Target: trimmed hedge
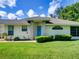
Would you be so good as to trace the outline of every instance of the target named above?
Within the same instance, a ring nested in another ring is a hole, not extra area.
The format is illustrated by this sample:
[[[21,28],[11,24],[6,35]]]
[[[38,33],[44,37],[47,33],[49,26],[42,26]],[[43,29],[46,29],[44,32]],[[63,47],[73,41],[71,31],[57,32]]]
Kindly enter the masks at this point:
[[[70,35],[55,35],[55,40],[60,41],[71,41],[72,36]]]
[[[15,41],[19,41],[21,39],[19,37],[15,37],[14,40]]]
[[[35,38],[38,43],[49,42],[49,41],[53,41],[53,36],[38,36]]]
[[[54,40],[53,36],[38,36],[35,38],[38,43],[48,42],[53,41],[71,41],[72,36],[70,35],[55,35],[55,39]]]

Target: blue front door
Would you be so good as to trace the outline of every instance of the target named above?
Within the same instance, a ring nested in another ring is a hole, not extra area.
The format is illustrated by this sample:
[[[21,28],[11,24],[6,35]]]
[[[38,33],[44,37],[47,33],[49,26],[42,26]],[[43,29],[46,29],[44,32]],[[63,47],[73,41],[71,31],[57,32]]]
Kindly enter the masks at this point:
[[[41,36],[41,26],[37,26],[37,36]]]

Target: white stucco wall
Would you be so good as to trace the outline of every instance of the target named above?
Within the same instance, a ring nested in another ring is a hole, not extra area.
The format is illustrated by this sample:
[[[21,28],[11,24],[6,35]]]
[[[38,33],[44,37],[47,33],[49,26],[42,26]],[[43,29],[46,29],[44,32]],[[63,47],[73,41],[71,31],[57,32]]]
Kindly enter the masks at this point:
[[[14,36],[13,34],[12,38],[19,37],[22,39],[26,38],[27,39],[32,39],[36,36],[37,32],[37,26],[41,26],[41,35],[45,35],[48,36],[53,35],[57,35],[70,34],[70,26],[65,26],[61,25],[61,28],[62,26],[63,30],[55,30],[51,29],[56,25],[45,25],[45,23],[41,23],[37,24],[33,23],[34,24],[27,25],[27,31],[23,32],[22,29],[22,25],[14,25]],[[8,33],[8,25],[6,25],[0,24],[0,33]],[[79,37],[72,37],[72,39],[79,39]],[[7,37],[10,38],[10,37],[11,36]]]
[[[51,29],[56,25],[46,25],[45,30],[45,35],[48,36],[53,35],[53,36],[57,35],[70,34],[71,33],[70,28],[70,26],[65,26],[61,25],[61,28],[62,26],[63,30],[55,30]],[[79,36],[72,36],[72,39],[79,39]]]
[[[8,36],[8,38],[12,38],[13,40],[13,38],[18,37],[22,39],[26,38],[27,39],[31,39],[35,38],[35,37],[37,34],[37,26],[41,26],[41,35],[44,35],[45,33],[44,29],[45,31],[45,24],[44,23],[40,24],[42,23],[36,24],[38,23],[33,23],[29,25],[27,25],[27,31],[22,31],[22,25],[13,25],[14,27],[14,35],[12,36]],[[4,24],[0,25],[0,32],[3,33],[7,33],[8,35],[8,25],[2,25]]]
[[[45,23],[43,22],[41,23],[35,23],[31,24],[33,25],[33,36],[37,36],[37,26],[41,26],[41,35],[45,35]]]
[[[45,30],[45,34],[50,36],[51,35],[61,35],[66,34],[70,34],[70,26],[60,26],[64,29],[60,30],[55,30],[51,29],[56,25],[46,25]]]
[[[79,36],[73,36],[72,39],[78,39],[79,41]]]
[[[5,31],[5,25],[1,24],[0,25],[0,33],[4,33]]]
[[[14,25],[14,35],[12,36],[8,36],[8,38],[13,37],[11,38],[19,37],[21,39],[32,39],[33,36],[32,35],[31,25],[27,25],[27,31],[22,31],[22,25]],[[8,25],[5,25],[5,32],[8,33]]]

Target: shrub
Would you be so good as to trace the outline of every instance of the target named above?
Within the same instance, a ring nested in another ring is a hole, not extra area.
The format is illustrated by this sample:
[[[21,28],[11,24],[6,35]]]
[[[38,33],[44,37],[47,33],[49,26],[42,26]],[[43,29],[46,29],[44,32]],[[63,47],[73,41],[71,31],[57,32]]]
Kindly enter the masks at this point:
[[[3,36],[8,36],[8,34],[6,33],[2,33]]]
[[[65,41],[71,41],[72,36],[70,35],[63,35],[63,36],[65,39]]]
[[[15,41],[19,41],[21,39],[19,37],[15,37],[14,40]]]
[[[35,38],[38,43],[49,42],[49,41],[53,41],[53,36],[38,36]]]
[[[61,35],[55,35],[55,40],[59,40],[58,41],[62,40],[61,37]]]
[[[71,35],[55,35],[55,40],[62,41],[70,41],[72,37]]]
[[[47,40],[52,41],[54,40],[54,37],[53,36],[49,36],[49,39]]]
[[[8,34],[6,33],[2,33],[2,37],[3,36],[5,40],[9,40],[7,38]]]

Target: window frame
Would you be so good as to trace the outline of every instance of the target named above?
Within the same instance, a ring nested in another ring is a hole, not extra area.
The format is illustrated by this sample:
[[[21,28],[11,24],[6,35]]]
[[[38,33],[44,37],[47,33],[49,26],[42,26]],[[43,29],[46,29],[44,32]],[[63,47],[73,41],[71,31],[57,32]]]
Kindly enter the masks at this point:
[[[63,27],[59,26],[55,26],[51,29],[54,30],[63,30]]]
[[[21,31],[22,29],[23,33],[25,31],[27,31],[27,25],[22,25]]]
[[[8,35],[14,35],[14,25],[8,25]]]
[[[71,30],[69,31],[71,31],[71,35],[74,36],[79,36],[79,27],[75,26],[71,26]]]

